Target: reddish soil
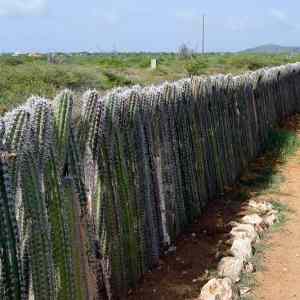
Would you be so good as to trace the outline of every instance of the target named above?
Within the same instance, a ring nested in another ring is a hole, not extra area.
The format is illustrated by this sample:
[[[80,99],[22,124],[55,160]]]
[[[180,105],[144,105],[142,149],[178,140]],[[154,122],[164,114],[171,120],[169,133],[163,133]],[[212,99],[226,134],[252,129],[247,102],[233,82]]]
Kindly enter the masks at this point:
[[[237,220],[243,213],[243,204],[238,201],[231,201],[223,199],[219,199],[215,204],[209,206],[204,216],[198,220],[188,228],[187,232],[181,235],[176,242],[176,252],[161,258],[161,263],[159,267],[146,275],[140,285],[129,297],[129,299],[141,299],[145,300],[150,299],[162,299],[166,300],[185,299],[195,299],[200,294],[201,288],[208,280],[208,270],[215,269],[220,259],[220,255],[227,247],[223,241],[227,240],[228,234],[232,227],[223,225],[233,220]]]
[[[241,177],[241,181],[235,186],[227,189],[227,193],[209,204],[204,214],[179,237],[176,242],[176,251],[161,258],[161,262],[159,267],[145,275],[135,290],[129,292],[128,299],[133,300],[156,300],[197,299],[204,284],[213,276],[220,258],[225,255],[228,248],[228,234],[231,230],[230,221],[237,221],[247,213],[248,201],[253,198],[270,201],[275,199],[287,204],[294,212],[285,226],[282,230],[271,235],[267,242],[272,246],[264,254],[264,271],[257,272],[258,287],[254,291],[255,295],[254,299],[277,300],[300,299],[300,286],[298,282],[300,275],[300,207],[298,203],[300,199],[300,150],[296,156],[290,159],[287,163],[283,164],[273,154],[262,156],[254,162],[249,165],[249,170]],[[273,172],[278,172],[285,177],[279,191],[273,191],[271,195],[265,193],[266,186],[261,181],[262,174],[266,168],[271,168]],[[300,117],[296,117],[286,123],[291,130],[295,130],[299,123]],[[262,192],[264,192],[263,196],[256,196]]]

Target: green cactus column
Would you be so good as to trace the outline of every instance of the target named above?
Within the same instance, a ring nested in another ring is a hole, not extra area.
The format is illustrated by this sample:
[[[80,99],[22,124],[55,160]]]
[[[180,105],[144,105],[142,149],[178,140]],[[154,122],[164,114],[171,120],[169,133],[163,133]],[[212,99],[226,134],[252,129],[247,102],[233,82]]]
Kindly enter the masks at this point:
[[[48,219],[45,197],[44,193],[42,191],[42,183],[40,171],[34,154],[27,150],[23,155],[21,170],[21,180],[25,212],[28,217],[29,243],[29,251],[31,272],[32,272],[33,287],[35,299],[48,300],[57,299],[55,273],[54,273],[53,248],[51,239],[50,226]]]
[[[25,107],[21,107],[11,112],[6,114],[4,120],[3,124],[3,128],[5,127],[5,131],[3,130],[3,143],[8,152],[20,153],[24,147],[25,141],[25,135],[26,137],[29,121],[29,114]],[[20,160],[21,156],[17,155],[16,159],[9,161],[9,167],[12,180],[12,191],[15,195],[18,185],[18,175],[20,164]]]
[[[2,300],[17,300],[24,299],[20,256],[20,245],[18,229],[15,211],[15,200],[13,197],[11,177],[9,171],[9,161],[15,159],[15,155],[4,152],[3,153],[0,147],[0,249],[1,253],[0,260],[0,295]]]
[[[63,178],[62,187],[62,204],[64,215],[63,215],[65,227],[64,228],[66,240],[68,239],[69,246],[64,249],[68,252],[69,260],[68,258],[70,276],[72,280],[71,285],[74,295],[70,299],[82,300],[89,299],[90,293],[94,293],[88,289],[88,275],[89,273],[87,261],[87,256],[85,246],[86,237],[82,237],[82,233],[86,230],[85,224],[80,215],[80,203],[77,195],[75,191],[74,180],[70,177]]]
[[[64,90],[55,98],[54,103],[54,126],[55,146],[56,154],[58,161],[59,165],[58,165],[61,175],[65,171],[70,141],[71,119],[72,115],[73,103],[73,93],[68,90]]]

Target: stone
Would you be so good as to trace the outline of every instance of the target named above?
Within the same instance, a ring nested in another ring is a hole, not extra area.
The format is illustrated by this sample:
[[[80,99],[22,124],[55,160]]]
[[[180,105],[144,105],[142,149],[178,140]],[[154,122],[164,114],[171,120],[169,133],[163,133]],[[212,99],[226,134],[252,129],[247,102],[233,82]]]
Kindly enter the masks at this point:
[[[245,263],[253,257],[252,244],[250,239],[248,238],[240,239],[242,238],[238,239],[235,239],[230,250],[231,253],[234,257],[241,258]]]
[[[250,214],[252,215],[247,215],[242,218],[242,223],[246,224],[250,224],[254,226],[256,232],[261,236],[267,228],[268,226],[265,224],[264,219],[257,214]]]
[[[278,212],[274,210],[270,211],[264,218],[264,221],[266,225],[270,227],[271,226],[275,224],[277,221],[278,223]]]
[[[258,234],[259,237],[261,237],[267,229],[268,227],[268,226],[265,222],[263,226],[257,225],[255,226],[255,230]]]
[[[262,218],[257,214],[250,214],[252,215],[247,215],[242,218],[242,223],[247,224],[251,224],[255,226],[258,225],[263,226],[264,222],[263,218]]]
[[[251,288],[247,287],[242,287],[240,290],[241,297],[242,295],[243,297],[249,294],[250,294],[251,290]]]
[[[248,262],[246,263],[245,263],[244,267],[244,271],[247,273],[254,273],[256,270],[255,266],[252,264],[254,263]]]
[[[248,205],[252,208],[259,212],[259,213],[264,214],[265,214],[273,209],[273,205],[270,203],[265,201],[261,202],[253,201],[255,200],[250,200]]]
[[[233,283],[231,279],[227,278],[221,279],[213,278],[202,288],[200,296],[197,300],[240,300],[240,293],[238,287]]]
[[[250,224],[245,224],[235,223],[235,227],[231,230],[230,235],[235,239],[242,239],[246,238],[250,239],[252,244],[257,243],[255,242],[259,240],[259,236],[256,231],[254,225]]]
[[[240,280],[240,276],[243,269],[244,264],[243,259],[236,257],[223,257],[218,266],[218,276],[222,278],[226,277],[230,278],[233,282],[239,282]]]

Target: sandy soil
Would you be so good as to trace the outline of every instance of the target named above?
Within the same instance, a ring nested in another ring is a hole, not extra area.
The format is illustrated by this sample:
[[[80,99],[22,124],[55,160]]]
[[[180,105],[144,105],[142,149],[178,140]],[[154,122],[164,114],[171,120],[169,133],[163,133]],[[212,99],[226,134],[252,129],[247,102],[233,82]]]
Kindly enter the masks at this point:
[[[281,230],[273,234],[267,243],[267,248],[264,253],[263,264],[263,271],[257,273],[258,286],[255,291],[255,295],[254,299],[263,300],[279,300],[300,299],[300,150],[281,168],[281,172],[285,179],[281,185],[277,196],[279,201],[288,205],[291,212],[288,216],[288,221]],[[299,129],[297,128],[298,135],[300,135]]]

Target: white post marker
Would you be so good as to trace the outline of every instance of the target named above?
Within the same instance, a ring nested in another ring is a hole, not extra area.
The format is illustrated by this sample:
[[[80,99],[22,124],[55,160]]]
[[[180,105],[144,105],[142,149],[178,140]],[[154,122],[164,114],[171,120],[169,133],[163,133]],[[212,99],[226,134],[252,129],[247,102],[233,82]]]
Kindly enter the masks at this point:
[[[157,68],[157,59],[151,59],[151,69],[154,70]]]

